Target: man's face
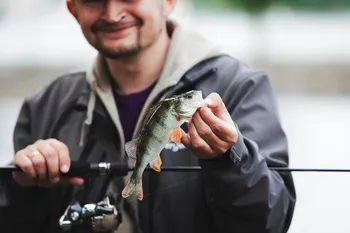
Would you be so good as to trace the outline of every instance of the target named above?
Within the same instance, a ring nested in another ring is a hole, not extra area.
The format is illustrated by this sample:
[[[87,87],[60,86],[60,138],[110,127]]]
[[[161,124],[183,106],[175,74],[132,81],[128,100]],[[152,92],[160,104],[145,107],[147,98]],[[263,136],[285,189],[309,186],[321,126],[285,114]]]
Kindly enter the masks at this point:
[[[83,33],[89,43],[103,55],[110,58],[118,58],[133,55],[153,44],[157,40],[161,33],[165,32],[165,20],[172,10],[176,0],[67,0],[70,5],[70,10],[77,20],[81,27]]]

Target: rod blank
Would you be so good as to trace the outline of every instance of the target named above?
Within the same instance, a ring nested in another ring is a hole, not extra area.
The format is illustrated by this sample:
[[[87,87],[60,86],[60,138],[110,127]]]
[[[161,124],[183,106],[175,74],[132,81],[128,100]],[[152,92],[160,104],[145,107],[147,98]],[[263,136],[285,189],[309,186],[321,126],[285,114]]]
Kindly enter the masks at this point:
[[[113,163],[98,163],[76,162],[72,162],[71,167],[69,172],[62,176],[74,177],[72,176],[83,177],[87,175],[94,176],[108,175],[109,174],[119,176],[125,176],[129,172],[133,171],[135,169],[132,167],[128,167],[125,165]],[[297,168],[275,167],[270,167],[270,170],[281,172],[305,172],[328,173],[350,173],[350,169],[338,169],[316,168]],[[202,170],[200,166],[162,166],[161,169],[162,172],[198,172]],[[9,174],[17,171],[21,172],[22,170],[18,167],[11,165],[0,167],[0,175]],[[153,168],[147,167],[145,171],[149,172],[153,172]]]

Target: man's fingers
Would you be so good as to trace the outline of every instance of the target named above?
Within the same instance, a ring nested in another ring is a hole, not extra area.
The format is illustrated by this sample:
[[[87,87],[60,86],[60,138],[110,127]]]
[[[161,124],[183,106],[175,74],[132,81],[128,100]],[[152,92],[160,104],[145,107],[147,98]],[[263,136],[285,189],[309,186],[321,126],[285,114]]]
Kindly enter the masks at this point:
[[[27,156],[29,156],[30,157],[37,174],[37,178],[40,180],[44,180],[47,179],[47,166],[45,157],[38,151],[34,152],[36,153],[34,155],[33,152],[27,151],[31,154]],[[35,151],[35,150],[36,149],[32,150]]]
[[[208,106],[214,114],[214,115],[221,119],[230,123],[232,122],[232,119],[229,113],[228,112],[226,107],[221,98],[219,94],[215,93],[210,93],[205,99],[205,100],[208,104],[207,108]]]
[[[13,172],[13,179],[19,184],[24,187],[32,187],[36,185],[37,184],[36,180],[31,177],[27,174],[22,172]]]
[[[46,141],[40,140],[35,145],[39,152],[45,157],[46,161],[47,168],[48,174],[48,178],[54,183],[58,182],[59,180],[60,175],[59,166],[59,162],[58,151],[54,148]]]
[[[212,129],[203,121],[199,112],[196,112],[193,118],[193,122],[195,126],[196,130],[198,134],[211,148],[216,154],[222,154],[226,152],[228,145],[229,147],[228,143],[220,139],[217,135],[213,133]]]
[[[70,178],[64,177],[61,180],[60,178],[60,183],[67,183],[75,185],[80,185],[84,183],[84,179],[83,178],[75,177]],[[54,185],[53,183],[48,181],[49,180],[40,180],[37,182],[37,186],[44,187],[52,187]]]
[[[17,182],[23,186],[32,186],[36,185],[46,187],[50,186],[50,183],[57,183],[60,179],[61,173],[67,173],[71,165],[69,153],[67,146],[61,142],[55,139],[50,139],[46,140],[39,140],[23,149],[17,152],[13,164],[16,166],[20,167],[23,172],[14,172],[13,177]],[[78,184],[83,181],[80,179],[71,181]],[[31,180],[27,181],[29,177]]]
[[[69,178],[67,181],[71,184],[79,185],[84,183],[84,179],[82,178],[76,177],[72,177],[74,178]]]
[[[187,133],[181,129],[181,135],[182,133],[181,141],[184,145],[185,147],[190,148],[191,146],[191,139]]]
[[[195,149],[196,150],[205,152],[210,153],[212,153],[212,149],[210,147],[199,135],[196,128],[195,123],[194,125],[192,118],[188,123],[188,127],[189,133],[191,140],[191,148]]]
[[[237,139],[237,132],[233,124],[230,124],[225,121],[222,120],[213,114],[213,113],[209,108],[203,107],[199,112],[200,115],[203,120],[211,129],[214,134],[219,138],[224,141],[228,143],[236,143]]]
[[[31,160],[24,154],[24,151],[19,151],[16,155],[13,163],[14,165],[19,167],[20,168],[32,178],[34,179],[37,178],[37,174],[33,164]],[[21,172],[15,172],[16,176],[22,175]]]
[[[84,183],[84,179],[80,177],[62,177],[61,182],[66,183],[77,185],[83,184]]]
[[[224,108],[224,105],[220,96],[216,93],[212,93],[208,95],[205,99],[206,103],[207,103],[209,108],[210,108],[215,112],[219,111],[223,106]]]
[[[66,145],[59,141],[55,139],[49,139],[48,141],[51,146],[55,148],[58,152],[59,162],[59,168],[62,173],[67,173],[70,167],[71,163],[68,147]]]
[[[215,145],[219,146],[221,144],[220,140],[213,132],[210,128],[202,119],[198,111],[194,114],[193,118],[193,122],[195,126],[196,130],[198,134],[207,144],[211,145]]]

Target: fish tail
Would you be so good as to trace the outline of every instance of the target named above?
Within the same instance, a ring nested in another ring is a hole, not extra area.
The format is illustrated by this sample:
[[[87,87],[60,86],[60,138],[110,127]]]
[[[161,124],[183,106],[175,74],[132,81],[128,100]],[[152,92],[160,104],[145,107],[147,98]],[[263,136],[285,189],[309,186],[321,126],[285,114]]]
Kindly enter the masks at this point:
[[[122,192],[122,197],[125,198],[129,197],[129,196],[135,192],[136,192],[138,199],[141,200],[143,199],[143,192],[142,183],[142,179],[132,175],[127,182],[127,183]]]

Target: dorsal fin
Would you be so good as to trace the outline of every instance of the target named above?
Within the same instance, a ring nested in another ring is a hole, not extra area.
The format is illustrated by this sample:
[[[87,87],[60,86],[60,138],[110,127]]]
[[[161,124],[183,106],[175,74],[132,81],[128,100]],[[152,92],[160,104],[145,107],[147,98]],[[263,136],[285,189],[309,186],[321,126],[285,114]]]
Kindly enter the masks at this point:
[[[142,122],[142,126],[143,126],[149,122],[149,121],[152,117],[157,111],[160,107],[162,105],[163,101],[159,101],[161,102],[158,102],[151,107],[149,109],[146,113]]]

